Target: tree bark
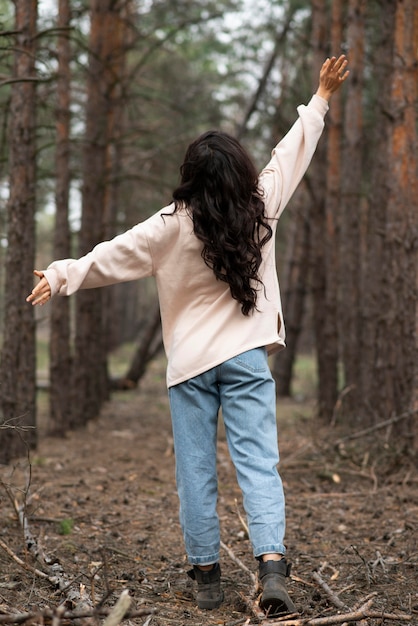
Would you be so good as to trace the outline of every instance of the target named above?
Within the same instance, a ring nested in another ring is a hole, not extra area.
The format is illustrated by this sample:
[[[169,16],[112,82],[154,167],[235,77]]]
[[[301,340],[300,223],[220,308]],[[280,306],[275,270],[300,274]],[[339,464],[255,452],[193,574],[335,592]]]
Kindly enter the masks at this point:
[[[302,188],[297,191],[297,205],[292,212],[292,219],[285,263],[285,269],[282,278],[283,309],[285,313],[286,329],[286,349],[278,352],[274,359],[272,367],[272,373],[276,383],[276,394],[281,397],[290,397],[292,393],[291,385],[299,338],[301,333],[307,291],[308,287],[310,232],[309,215],[306,207],[310,205],[306,191]]]
[[[6,259],[5,305],[4,337],[0,367],[1,394],[0,439],[0,462],[7,463],[13,458],[36,446],[36,352],[34,311],[24,300],[32,289],[35,251],[35,229],[36,149],[35,127],[36,95],[35,68],[37,0],[15,0],[15,17],[16,43],[14,55],[14,80],[11,89],[9,136],[10,193],[7,205],[8,225],[8,245]],[[22,426],[24,431],[18,430]]]
[[[156,310],[152,313],[147,322],[139,341],[138,345],[127,372],[123,378],[111,381],[111,389],[126,390],[136,387],[141,378],[145,374],[146,368],[151,359],[163,348],[161,333],[161,323],[159,305],[157,304]]]
[[[325,420],[331,418],[337,393],[335,385],[335,346],[330,342],[334,340],[331,329],[334,320],[325,319],[329,313],[327,309],[327,268],[326,263],[327,251],[326,198],[325,192],[326,186],[326,142],[324,136],[319,142],[312,166],[313,177],[315,181],[314,198],[311,208],[310,222],[311,226],[311,259],[310,280],[313,303],[313,313],[316,344],[316,352],[318,375],[318,411],[319,417]],[[315,77],[314,89],[316,89],[319,70],[327,54],[328,32],[328,25],[326,4],[325,0],[315,0],[312,4],[312,30],[311,37],[313,52],[313,73]]]
[[[417,145],[416,122],[417,85],[416,49],[418,38],[418,10],[413,0],[395,2],[387,0],[380,5],[382,41],[376,52],[376,69],[378,73],[378,123],[376,127],[378,138],[369,205],[368,222],[367,270],[364,295],[362,378],[364,384],[363,395],[367,400],[370,422],[409,412],[410,419],[397,424],[393,444],[409,452],[416,446],[417,376],[418,349],[417,326],[417,276],[418,258],[417,235]]]
[[[58,62],[56,130],[56,205],[53,258],[70,258],[71,252],[69,217],[70,167],[69,161],[70,155],[70,65],[71,53],[68,29],[70,22],[70,7],[69,0],[59,0],[57,27],[64,30],[58,36],[57,48]],[[70,316],[69,302],[67,298],[54,298],[51,303],[50,360],[50,430],[52,435],[63,436],[71,421],[72,393],[71,379]]]
[[[323,323],[323,330],[321,350],[323,354],[323,370],[320,383],[320,394],[323,417],[329,418],[333,413],[338,395],[338,372],[339,350],[338,319],[338,284],[340,208],[342,103],[342,93],[340,91],[333,95],[332,102],[327,119],[326,172],[325,223],[324,237],[325,289],[324,309],[322,313]],[[343,13],[341,0],[333,0],[331,11],[331,54],[338,56],[343,36]]]
[[[110,0],[93,0],[91,4],[90,51],[87,84],[86,127],[84,157],[83,206],[79,246],[79,255],[85,254],[108,234],[106,226],[110,216],[109,175],[109,153],[113,127],[113,115],[112,110],[115,86],[120,78],[117,72],[120,51],[119,40],[119,28],[114,32],[114,24],[120,24],[121,3]],[[76,409],[73,418],[74,425],[82,424],[99,413],[102,404],[108,397],[106,318],[107,295],[105,290],[87,290],[77,293],[76,316],[76,362],[74,374],[78,398]]]
[[[107,49],[106,80],[109,103],[107,111],[107,130],[109,138],[106,151],[106,168],[108,175],[104,201],[104,238],[109,239],[118,234],[121,224],[123,202],[121,196],[121,183],[123,176],[124,145],[123,136],[130,134],[127,128],[126,101],[123,97],[126,85],[126,56],[131,43],[131,31],[129,27],[133,11],[132,0],[124,0],[119,11],[113,13],[112,20],[107,26],[106,45]],[[120,284],[109,287],[103,294],[105,304],[104,309],[107,353],[123,342],[127,328],[128,319],[126,302],[131,298],[135,298],[138,289],[137,284]]]
[[[348,55],[350,70],[350,78],[347,82],[344,128],[344,155],[341,180],[341,221],[339,282],[340,288],[339,329],[344,377],[344,385],[351,390],[344,399],[346,413],[351,413],[358,403],[357,399],[361,391],[359,360],[359,350],[361,293],[360,289],[362,272],[361,257],[361,238],[362,208],[364,204],[362,200],[363,158],[363,112],[364,24],[365,0],[350,0],[348,8],[348,16],[347,37],[349,50]]]

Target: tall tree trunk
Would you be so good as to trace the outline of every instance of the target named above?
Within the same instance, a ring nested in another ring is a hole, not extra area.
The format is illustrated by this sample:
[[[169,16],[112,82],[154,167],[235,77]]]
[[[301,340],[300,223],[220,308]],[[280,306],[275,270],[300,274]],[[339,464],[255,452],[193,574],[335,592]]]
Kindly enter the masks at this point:
[[[418,38],[418,6],[415,0],[397,1],[395,21],[394,55],[393,64],[394,68],[391,87],[391,98],[394,117],[389,140],[389,160],[392,174],[386,235],[387,241],[385,248],[385,271],[389,279],[385,284],[386,300],[393,313],[392,319],[386,318],[388,334],[392,333],[390,342],[382,343],[384,361],[388,367],[385,379],[390,379],[392,388],[382,409],[386,415],[409,412],[409,419],[397,423],[394,428],[398,440],[403,442],[405,450],[409,452],[418,442],[413,440],[415,430],[414,425],[418,416],[416,409],[415,373],[418,361],[418,336],[416,332],[418,313],[418,293],[415,289],[418,271],[418,146],[417,136]]]
[[[58,35],[57,52],[58,58],[56,142],[56,212],[54,238],[54,258],[67,258],[71,256],[70,233],[68,214],[69,207],[70,173],[69,157],[70,153],[70,62],[71,54],[68,30],[70,23],[70,9],[69,0],[59,0],[57,27],[62,30]],[[50,361],[50,429],[52,434],[63,436],[71,421],[72,393],[71,379],[70,318],[69,302],[67,298],[54,298],[51,304]]]
[[[362,184],[363,170],[362,159],[363,137],[363,78],[364,56],[364,24],[365,0],[349,0],[347,34],[349,51],[348,55],[351,75],[347,83],[344,131],[345,141],[341,185],[340,271],[339,275],[340,291],[340,305],[339,312],[341,347],[345,387],[351,391],[345,395],[346,410],[350,413],[357,403],[356,399],[361,391],[359,360],[360,312],[361,254],[360,228],[362,221]]]
[[[387,126],[386,165],[383,174],[387,178],[386,217],[383,238],[381,283],[378,296],[380,316],[376,334],[374,381],[370,402],[380,419],[410,412],[409,419],[398,423],[396,431],[406,449],[412,449],[413,424],[416,419],[415,406],[415,370],[418,359],[418,338],[416,334],[417,306],[418,295],[415,288],[418,264],[417,229],[417,216],[418,210],[416,109],[417,101],[417,82],[416,53],[418,18],[416,3],[409,0],[397,2],[393,20],[392,71],[386,79],[386,87],[390,95]],[[386,2],[381,10],[387,10]]]
[[[386,228],[387,200],[389,195],[389,182],[387,156],[387,149],[390,125],[388,111],[390,111],[390,91],[388,87],[388,75],[390,77],[393,54],[393,27],[395,15],[395,5],[391,0],[377,8],[379,21],[377,28],[380,35],[374,54],[375,79],[377,87],[376,102],[372,103],[375,121],[373,151],[374,155],[373,168],[371,172],[370,191],[368,202],[366,244],[366,256],[364,264],[364,275],[362,281],[362,301],[360,346],[361,350],[358,362],[362,387],[360,395],[366,407],[369,419],[379,419],[371,403],[385,390],[380,388],[381,382],[377,380],[377,370],[379,366],[377,350],[377,341],[384,318],[388,311],[386,304],[381,308],[381,290],[384,279],[383,264],[383,253],[385,244],[384,235]],[[358,396],[357,401],[362,408],[361,400]]]
[[[311,272],[310,277],[313,302],[313,312],[316,343],[316,351],[318,374],[318,408],[319,416],[323,419],[329,419],[333,412],[336,396],[335,377],[335,347],[328,342],[335,340],[329,328],[333,321],[324,319],[328,315],[327,306],[327,284],[326,261],[327,255],[326,200],[325,192],[326,186],[326,142],[323,137],[319,143],[315,157],[312,165],[313,177],[315,181],[314,200],[311,209],[310,221],[311,225]],[[325,0],[313,0],[312,5],[312,32],[311,37],[313,52],[313,73],[315,77],[314,89],[316,89],[319,70],[327,54],[328,34],[329,30],[328,25],[326,4]]]
[[[362,377],[364,384],[362,395],[367,399],[370,422],[396,416],[407,416],[394,428],[398,438],[391,441],[409,452],[417,443],[412,439],[416,434],[416,371],[418,359],[417,318],[417,275],[418,259],[417,236],[417,136],[416,132],[417,78],[416,55],[418,36],[418,10],[413,0],[395,2],[387,0],[379,4],[381,24],[381,45],[375,50],[378,91],[377,122],[376,130],[378,138],[369,205],[367,270],[364,295]]]
[[[120,195],[123,165],[123,145],[122,136],[128,131],[125,127],[126,117],[125,111],[126,103],[123,99],[126,76],[126,56],[129,48],[131,35],[128,21],[132,18],[132,0],[125,0],[121,7],[120,12],[109,13],[107,18],[108,22],[106,40],[107,51],[106,82],[108,93],[107,130],[109,139],[106,150],[106,168],[108,175],[104,203],[104,238],[109,239],[118,234],[121,220]],[[103,295],[105,304],[104,308],[106,340],[106,348],[108,352],[121,344],[124,333],[125,322],[124,315],[125,310],[124,301],[137,291],[137,286],[130,284],[119,284],[107,288]]]
[[[89,47],[89,59],[87,83],[86,126],[84,157],[84,177],[82,195],[83,208],[79,241],[79,255],[85,254],[104,237],[106,190],[108,183],[107,161],[108,157],[110,88],[109,83],[110,72],[107,66],[110,54],[111,32],[114,15],[113,10],[119,10],[112,0],[92,0],[91,5],[91,13]],[[73,425],[77,426],[98,415],[102,404],[108,397],[105,325],[104,319],[105,297],[104,290],[84,290],[77,294],[76,315],[75,367],[74,372],[75,388],[78,392],[77,401],[74,405]]]
[[[282,278],[283,309],[285,313],[286,329],[286,349],[278,352],[274,359],[272,367],[272,373],[275,379],[277,395],[282,397],[291,396],[291,386],[298,342],[302,329],[302,323],[304,312],[307,289],[307,280],[309,268],[310,227],[307,206],[310,206],[306,191],[303,187],[298,190],[296,198],[297,206],[292,209],[292,222],[288,241],[284,272]]]
[[[37,440],[35,427],[36,423],[36,355],[35,328],[33,310],[25,301],[25,297],[32,290],[35,249],[35,222],[36,156],[35,133],[36,89],[35,67],[37,0],[15,0],[15,17],[16,43],[14,57],[14,81],[11,90],[9,138],[10,164],[10,193],[7,207],[8,217],[8,243],[6,264],[4,341],[1,355],[0,374],[1,413],[0,420],[0,462],[7,463],[13,458],[26,452],[27,447],[35,447]],[[25,431],[17,430],[18,427],[26,427]]]
[[[338,364],[339,358],[338,315],[337,311],[338,307],[339,226],[341,172],[341,138],[342,116],[342,95],[340,91],[334,94],[327,122],[328,129],[327,138],[327,159],[324,242],[325,250],[325,308],[323,312],[323,343],[320,349],[323,353],[324,380],[320,381],[321,399],[321,406],[323,406],[323,416],[329,418],[332,414],[336,405],[338,390]],[[333,0],[331,12],[331,54],[338,55],[342,39],[343,23],[342,0]]]
[[[415,148],[413,148],[415,160],[415,176],[413,170],[414,181],[411,186],[412,201],[408,204],[412,217],[412,230],[417,228],[417,220],[416,216],[418,212],[417,202],[418,194],[418,172],[416,171],[418,167],[417,158],[418,148],[417,144],[418,140],[416,128],[416,121],[418,106],[418,66],[416,61],[418,46],[418,6],[413,2],[408,2],[408,11],[410,16],[409,21],[409,28],[412,28],[412,32],[408,36],[407,56],[408,60],[408,69],[406,80],[408,86],[407,91],[415,104],[415,107],[408,106],[408,119],[413,121],[407,127],[415,129],[413,136],[414,136]],[[408,423],[412,439],[412,445],[416,454],[418,454],[418,421],[417,417],[418,411],[418,356],[415,356],[413,365],[414,375],[414,379],[412,383],[412,396],[410,402],[410,410],[411,414]],[[415,269],[412,273],[411,280],[411,287],[413,290],[415,284],[415,327],[412,334],[415,338],[415,351],[417,350],[418,342],[418,262],[415,260]],[[417,246],[415,241],[415,250],[417,255]],[[410,163],[413,164],[413,158]]]

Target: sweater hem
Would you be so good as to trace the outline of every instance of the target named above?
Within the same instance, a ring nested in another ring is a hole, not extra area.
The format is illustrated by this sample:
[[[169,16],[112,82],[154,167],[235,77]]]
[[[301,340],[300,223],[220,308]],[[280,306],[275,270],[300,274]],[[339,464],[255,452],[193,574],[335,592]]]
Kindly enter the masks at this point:
[[[272,354],[285,348],[285,342],[281,337],[273,341],[263,342],[258,341],[248,346],[236,348],[230,353],[228,353],[221,358],[217,359],[210,363],[203,366],[192,373],[186,374],[176,378],[172,381],[170,380],[167,371],[167,388],[173,387],[198,376],[243,353],[260,347],[265,347],[267,351],[268,355]]]

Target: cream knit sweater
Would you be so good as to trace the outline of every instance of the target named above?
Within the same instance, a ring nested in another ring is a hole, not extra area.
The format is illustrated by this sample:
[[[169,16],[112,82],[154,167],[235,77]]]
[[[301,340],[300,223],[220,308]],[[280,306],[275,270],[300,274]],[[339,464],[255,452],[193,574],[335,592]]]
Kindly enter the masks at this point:
[[[276,271],[274,237],[265,245],[260,273],[265,289],[261,287],[258,292],[257,311],[247,317],[241,313],[240,304],[232,298],[227,284],[216,280],[212,271],[205,264],[201,257],[202,243],[194,236],[191,218],[184,211],[169,215],[174,207],[169,205],[148,219],[110,241],[98,244],[91,252],[79,259],[67,259],[52,263],[44,273],[50,285],[52,294],[70,295],[78,290],[103,286],[133,280],[152,275],[156,277],[161,313],[164,346],[168,360],[167,386],[173,386],[210,369],[230,358],[255,347],[265,346],[269,353],[285,347],[285,335],[278,279]],[[304,175],[313,155],[324,126],[324,117],[328,109],[328,102],[315,94],[308,105],[298,106],[299,117],[288,133],[273,150],[271,159],[260,175],[260,186],[263,190],[266,211],[275,233],[278,218]]]

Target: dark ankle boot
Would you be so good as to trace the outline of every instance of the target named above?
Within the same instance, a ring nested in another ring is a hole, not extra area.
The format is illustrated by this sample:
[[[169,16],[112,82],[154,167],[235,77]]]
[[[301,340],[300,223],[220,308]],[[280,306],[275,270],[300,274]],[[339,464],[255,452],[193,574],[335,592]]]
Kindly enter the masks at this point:
[[[212,569],[207,571],[203,571],[199,567],[195,566],[187,573],[191,578],[196,581],[198,586],[197,595],[197,604],[200,609],[204,609],[211,610],[219,607],[223,600],[224,595],[220,587],[221,570],[218,562],[216,563]]]
[[[269,618],[282,614],[293,613],[297,613],[296,608],[289,596],[286,589],[285,578],[290,575],[291,566],[284,558],[278,561],[271,560],[264,562],[260,560],[259,567],[259,578],[263,588],[260,605]]]

